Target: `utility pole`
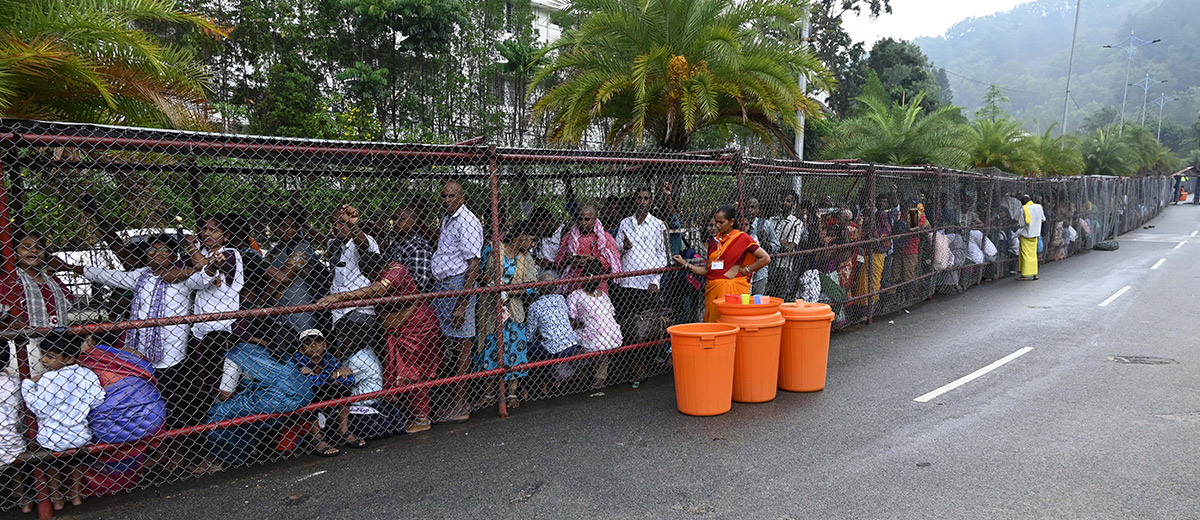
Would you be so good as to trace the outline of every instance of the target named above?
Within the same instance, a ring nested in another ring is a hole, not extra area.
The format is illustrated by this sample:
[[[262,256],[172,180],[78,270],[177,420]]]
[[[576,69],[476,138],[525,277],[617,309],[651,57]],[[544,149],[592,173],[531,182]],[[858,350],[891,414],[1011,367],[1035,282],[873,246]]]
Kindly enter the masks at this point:
[[[1129,86],[1141,86],[1144,90],[1144,99],[1141,116],[1139,124],[1144,125],[1145,120],[1146,108],[1148,101],[1148,90],[1151,85],[1166,83],[1166,80],[1152,80],[1147,73],[1143,81],[1134,84],[1126,85]]]
[[[1067,122],[1070,100],[1070,91],[1071,79],[1073,68],[1073,62],[1078,31],[1080,8],[1081,0],[1077,0],[1073,34],[1072,39],[1065,94],[1064,105],[1064,112],[1061,131],[1061,135],[1065,136],[1067,129]]]
[[[1127,87],[1132,86],[1129,82],[1130,69],[1133,55],[1137,47],[1152,44],[1161,41],[1161,39],[1157,39],[1149,41],[1137,38],[1131,30],[1131,35],[1123,42],[1117,45],[1106,45],[1102,48],[1120,48],[1127,51],[1127,65],[1125,81],[1126,85],[1124,89],[1119,130],[1119,136],[1123,134],[1123,128],[1125,120],[1125,113],[1127,98]]]
[[[1158,128],[1157,132],[1156,139],[1161,146],[1161,134],[1163,114],[1163,109],[1166,102],[1171,101],[1176,101],[1180,98],[1175,98],[1169,99],[1165,98],[1165,93],[1160,93],[1160,100],[1156,103],[1160,106],[1160,111],[1158,121]]]

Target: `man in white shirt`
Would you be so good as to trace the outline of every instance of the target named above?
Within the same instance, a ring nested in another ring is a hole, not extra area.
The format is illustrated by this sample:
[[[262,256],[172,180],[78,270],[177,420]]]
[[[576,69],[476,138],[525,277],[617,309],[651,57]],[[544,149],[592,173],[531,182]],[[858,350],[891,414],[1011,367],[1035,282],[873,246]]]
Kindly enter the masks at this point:
[[[795,193],[788,191],[780,201],[780,211],[778,215],[768,220],[776,232],[777,239],[780,245],[780,251],[787,253],[795,252],[804,241],[806,236],[806,229],[803,221],[795,215],[798,199]],[[773,255],[767,293],[785,300],[790,300],[794,298],[797,292],[797,282],[800,274],[797,269],[802,269],[796,256],[777,257]]]
[[[466,207],[462,186],[454,180],[446,183],[441,193],[445,215],[442,220],[437,248],[432,261],[432,272],[435,279],[434,292],[474,289],[480,270],[480,264],[484,235],[483,227],[477,216]],[[443,358],[444,362],[452,364],[457,375],[463,375],[470,369],[472,344],[475,333],[475,315],[476,295],[436,299],[432,302],[443,333],[452,340],[447,353]],[[469,419],[465,406],[465,387],[461,383],[456,386],[454,401],[447,416],[438,422],[461,422]]]
[[[361,271],[359,264],[363,252],[379,254],[381,250],[374,238],[363,232],[359,225],[359,211],[347,203],[334,211],[331,217],[334,238],[328,248],[332,255],[333,278],[330,289],[330,294],[352,291],[369,286],[372,282]],[[381,341],[374,308],[370,306],[332,309],[335,338],[343,352],[353,352],[365,347],[375,348]]]
[[[635,215],[626,218],[621,221],[614,239],[622,251],[621,266],[625,272],[663,268],[669,265],[670,252],[667,240],[667,227],[663,221],[649,213],[654,199],[649,188],[638,189],[635,200]],[[618,323],[624,325],[631,318],[649,307],[658,295],[662,274],[654,273],[617,279],[612,289],[612,300],[614,304]]]
[[[1038,280],[1038,242],[1041,232],[1042,225],[1045,220],[1045,214],[1041,205],[1033,202],[1029,194],[1024,194],[1020,199],[1022,204],[1020,217],[1018,221],[1021,225],[1017,232],[1020,238],[1020,248],[1019,265],[1020,275],[1017,280]]]

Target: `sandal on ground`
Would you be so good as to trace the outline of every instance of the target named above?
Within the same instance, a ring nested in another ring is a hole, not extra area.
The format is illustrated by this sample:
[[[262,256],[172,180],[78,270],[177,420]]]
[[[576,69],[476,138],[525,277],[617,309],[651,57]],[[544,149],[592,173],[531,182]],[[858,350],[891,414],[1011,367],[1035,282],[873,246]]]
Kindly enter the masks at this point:
[[[461,414],[463,415],[452,416],[448,416],[442,417],[435,421],[434,420],[434,424],[459,424],[467,422],[470,418],[470,414]]]
[[[222,471],[225,468],[219,463],[215,463],[205,460],[192,467],[191,472],[198,475],[210,474]]]
[[[420,419],[416,419],[409,423],[405,428],[408,433],[418,433],[430,430],[431,428],[431,420],[428,418],[422,418]]]
[[[355,449],[364,449],[368,447],[367,441],[350,433],[342,434],[342,445],[348,447]]]
[[[631,388],[633,389],[637,389],[640,387],[641,381],[634,381],[633,383],[632,381]]]
[[[340,455],[340,450],[322,438],[316,442],[313,449],[313,453],[318,456],[328,458]]]
[[[518,408],[520,405],[520,401],[516,394],[509,394],[506,399],[506,404],[507,408]]]

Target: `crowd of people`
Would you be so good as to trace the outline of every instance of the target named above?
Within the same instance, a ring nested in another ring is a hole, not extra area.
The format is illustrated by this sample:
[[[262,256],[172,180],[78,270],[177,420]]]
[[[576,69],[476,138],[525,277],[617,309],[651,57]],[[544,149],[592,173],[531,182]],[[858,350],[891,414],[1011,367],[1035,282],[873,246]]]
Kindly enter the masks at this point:
[[[526,203],[494,242],[456,181],[441,186],[441,216],[435,222],[420,199],[404,202],[384,219],[389,245],[372,235],[355,205],[343,205],[330,214],[326,234],[315,229],[301,210],[276,215],[268,248],[259,243],[247,218],[228,212],[203,217],[195,234],[150,236],[138,251],[122,250],[123,269],[72,265],[48,253],[42,236],[29,232],[16,236],[16,270],[0,280],[3,329],[51,328],[53,335],[19,342],[0,359],[9,368],[0,379],[0,453],[14,499],[30,510],[32,472],[19,471],[21,454],[77,450],[67,457],[25,457],[24,466],[42,464],[55,509],[88,495],[134,486],[147,465],[206,473],[247,462],[266,444],[295,433],[313,454],[329,457],[391,435],[423,432],[440,423],[459,423],[494,396],[494,387],[462,376],[487,371],[503,375],[507,407],[550,394],[574,380],[602,389],[616,369],[636,387],[651,370],[669,364],[669,346],[660,344],[668,324],[720,318],[713,301],[728,294],[757,294],[830,303],[843,323],[858,313],[928,297],[927,285],[910,283],[931,272],[935,286],[960,286],[963,277],[998,278],[1019,267],[1023,279],[1037,279],[1037,252],[1056,260],[1097,225],[1082,208],[1063,203],[1044,209],[1027,197],[1004,197],[996,208],[965,204],[926,215],[927,196],[891,190],[878,195],[871,206],[835,205],[831,199],[804,201],[794,192],[764,201],[748,197],[743,208],[723,206],[685,224],[669,183],[632,192],[629,214],[602,221],[612,205],[577,204],[569,182],[561,219],[550,209]],[[122,319],[151,320],[286,306],[303,306],[299,312],[215,320],[204,319],[79,337],[66,332],[74,297],[55,272],[68,272],[129,294]],[[186,427],[222,421],[228,426],[210,432],[104,450],[85,449],[96,443],[127,443]],[[27,445],[21,419],[24,407],[36,416],[36,437]],[[529,362],[570,358],[567,362],[527,368]],[[264,420],[238,421],[259,414],[286,414]],[[433,387],[419,383],[454,377],[451,383]],[[383,298],[389,303],[370,305],[355,302]],[[478,289],[514,285],[503,292]]]

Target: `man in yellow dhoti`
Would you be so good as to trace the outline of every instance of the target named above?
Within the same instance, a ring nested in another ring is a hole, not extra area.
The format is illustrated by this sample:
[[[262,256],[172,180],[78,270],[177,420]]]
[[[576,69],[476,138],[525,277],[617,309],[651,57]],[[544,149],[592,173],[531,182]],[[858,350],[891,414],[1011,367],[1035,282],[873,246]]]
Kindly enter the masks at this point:
[[[1038,280],[1038,244],[1042,225],[1046,218],[1042,206],[1033,202],[1029,194],[1021,195],[1020,200],[1022,204],[1021,226],[1018,230],[1020,241],[1019,266],[1020,274],[1017,280]]]

